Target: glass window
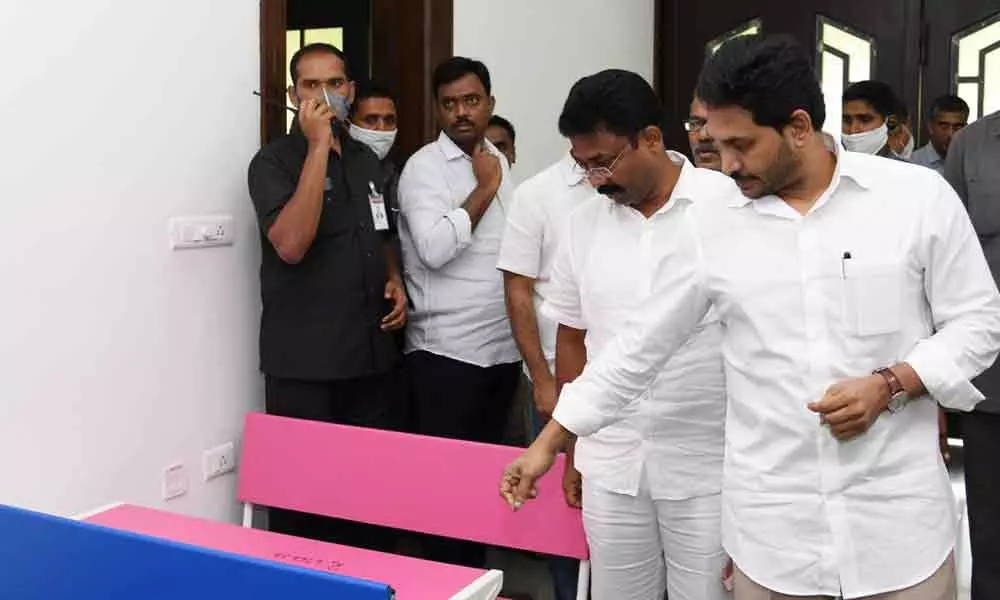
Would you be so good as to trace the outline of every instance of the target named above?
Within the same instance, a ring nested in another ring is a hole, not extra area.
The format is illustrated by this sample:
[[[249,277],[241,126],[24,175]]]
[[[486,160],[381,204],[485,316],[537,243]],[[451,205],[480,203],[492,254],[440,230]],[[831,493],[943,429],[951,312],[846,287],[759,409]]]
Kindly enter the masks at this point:
[[[706,44],[706,56],[711,56],[726,42],[737,37],[748,35],[754,35],[760,33],[762,28],[762,20],[758,18],[744,23],[720,36],[712,40]]]
[[[826,117],[823,130],[832,135],[839,141],[841,133],[842,97],[845,88],[852,83],[872,79],[874,75],[876,48],[874,38],[820,15],[817,19],[818,49],[817,64],[826,107]]]
[[[953,45],[952,67],[953,73],[953,90],[970,105],[970,122],[1000,109],[1000,11],[990,17],[954,35],[952,39]]]

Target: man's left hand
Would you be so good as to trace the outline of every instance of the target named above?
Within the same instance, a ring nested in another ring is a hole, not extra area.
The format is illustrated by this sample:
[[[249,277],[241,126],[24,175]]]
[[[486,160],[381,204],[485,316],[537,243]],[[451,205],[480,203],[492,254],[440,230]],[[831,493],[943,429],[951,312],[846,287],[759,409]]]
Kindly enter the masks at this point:
[[[404,327],[406,323],[406,296],[404,288],[402,284],[399,280],[393,278],[388,280],[385,287],[385,299],[392,301],[393,307],[390,313],[382,320],[381,327],[382,331],[389,332],[398,330]]]
[[[847,441],[867,431],[879,416],[887,408],[891,398],[888,383],[881,375],[871,375],[866,377],[847,380],[831,386],[819,402],[810,403],[807,408],[820,414],[822,423],[829,426],[833,435],[840,441]]]

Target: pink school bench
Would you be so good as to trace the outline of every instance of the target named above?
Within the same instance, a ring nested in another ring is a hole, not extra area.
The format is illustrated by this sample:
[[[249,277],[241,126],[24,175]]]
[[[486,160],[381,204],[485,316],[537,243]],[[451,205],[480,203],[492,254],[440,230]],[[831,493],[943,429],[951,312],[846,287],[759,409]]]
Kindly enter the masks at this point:
[[[514,514],[496,493],[503,468],[520,453],[520,449],[283,418],[252,413],[246,418],[239,478],[239,498],[244,504],[244,528],[131,506],[119,506],[87,517],[91,522],[224,551],[274,560],[390,584],[399,600],[495,599],[502,585],[502,574],[314,541],[251,529],[253,506],[274,507],[581,560],[578,598],[587,598],[589,568],[587,549],[579,512],[565,505],[560,488],[561,462],[538,485],[547,492]]]

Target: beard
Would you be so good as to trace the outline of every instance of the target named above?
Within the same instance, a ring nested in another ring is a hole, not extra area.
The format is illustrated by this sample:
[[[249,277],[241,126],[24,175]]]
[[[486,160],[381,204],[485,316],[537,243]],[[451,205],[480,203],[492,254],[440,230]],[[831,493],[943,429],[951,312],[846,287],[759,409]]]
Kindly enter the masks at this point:
[[[760,175],[751,175],[740,172],[731,174],[732,178],[747,197],[754,199],[776,194],[790,186],[796,178],[796,174],[799,170],[801,162],[788,143],[782,140],[774,159]]]

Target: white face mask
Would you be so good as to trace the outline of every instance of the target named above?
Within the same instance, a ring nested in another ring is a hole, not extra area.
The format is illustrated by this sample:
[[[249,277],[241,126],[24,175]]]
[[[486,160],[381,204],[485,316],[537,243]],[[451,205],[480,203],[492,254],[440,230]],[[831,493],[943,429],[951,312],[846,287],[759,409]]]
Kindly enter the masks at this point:
[[[880,127],[870,131],[854,134],[846,134],[842,135],[842,142],[845,148],[849,151],[874,155],[882,149],[888,141],[888,129],[887,124],[883,123]]]
[[[906,160],[910,159],[913,153],[915,146],[914,137],[910,135],[907,143],[902,151],[896,155]]]
[[[398,130],[384,131],[373,130],[364,128],[352,123],[348,130],[349,135],[355,140],[368,146],[373,150],[380,160],[384,160],[388,154],[394,143]]]

